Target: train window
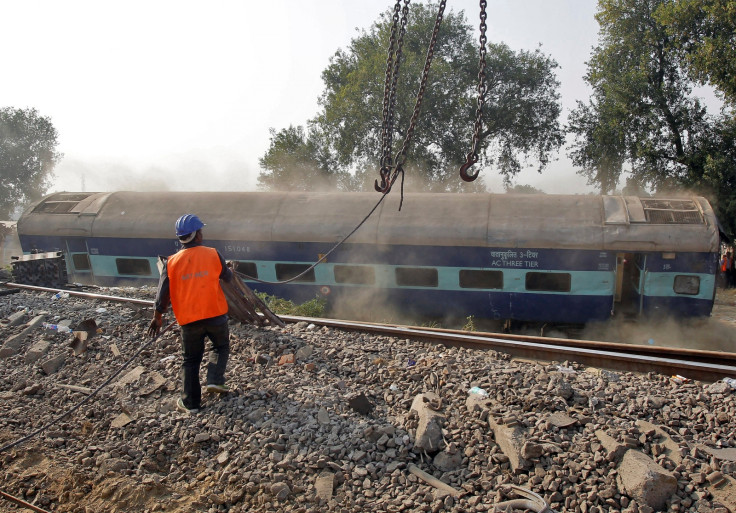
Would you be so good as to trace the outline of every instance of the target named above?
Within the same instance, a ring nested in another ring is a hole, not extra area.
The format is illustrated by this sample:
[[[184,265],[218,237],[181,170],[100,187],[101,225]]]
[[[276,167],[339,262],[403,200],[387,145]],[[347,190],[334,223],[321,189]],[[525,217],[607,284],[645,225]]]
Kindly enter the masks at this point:
[[[700,279],[698,276],[676,275],[674,281],[673,289],[675,293],[680,294],[695,295],[699,294]]]
[[[334,275],[336,283],[342,283],[364,285],[371,285],[375,284],[375,272],[374,268],[369,266],[347,265],[334,265]]]
[[[310,265],[304,264],[280,264],[276,263],[275,267],[277,279],[281,281],[291,279],[300,274],[310,267]],[[314,269],[310,269],[308,272],[296,280],[293,281],[297,282],[315,282],[315,278]]]
[[[438,287],[438,274],[437,269],[431,268],[412,268],[404,267],[395,269],[396,285],[403,286]]]
[[[530,272],[527,273],[525,282],[526,286],[526,290],[537,291],[562,292],[569,292],[571,289],[571,275],[568,273],[550,273]]]
[[[642,198],[640,201],[648,222],[654,224],[703,224],[703,218],[696,204],[693,200],[662,199],[656,198],[646,199]]]
[[[92,195],[92,193],[59,193],[44,201],[35,207],[33,212],[56,214],[61,214],[71,212],[78,203],[83,200]]]
[[[117,270],[118,274],[124,275],[151,276],[151,271],[150,263],[147,259],[139,258],[117,258],[116,261]]]
[[[486,289],[503,289],[503,271],[469,270],[460,270],[459,275],[459,284],[461,288]]]
[[[258,278],[258,273],[257,268],[255,262],[234,261],[234,270],[238,273],[245,275],[252,278]]]
[[[88,254],[84,253],[77,253],[72,255],[72,260],[75,271],[86,271],[90,270],[91,266]]]

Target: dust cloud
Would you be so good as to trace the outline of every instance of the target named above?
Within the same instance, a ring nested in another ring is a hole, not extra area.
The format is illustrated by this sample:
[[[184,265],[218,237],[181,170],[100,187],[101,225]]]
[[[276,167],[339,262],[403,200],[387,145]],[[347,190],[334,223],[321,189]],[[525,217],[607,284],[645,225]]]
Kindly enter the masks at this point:
[[[581,334],[581,339],[603,341],[645,346],[682,348],[726,352],[736,352],[736,327],[716,318],[712,318],[678,319],[673,318],[632,320],[628,319],[614,319],[605,323],[599,323],[587,325]]]

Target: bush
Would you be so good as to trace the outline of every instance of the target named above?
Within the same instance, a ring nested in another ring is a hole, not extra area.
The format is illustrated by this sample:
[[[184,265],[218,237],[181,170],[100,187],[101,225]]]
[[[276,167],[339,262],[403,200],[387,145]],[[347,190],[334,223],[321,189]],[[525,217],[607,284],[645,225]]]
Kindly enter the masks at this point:
[[[278,315],[288,315],[308,317],[323,317],[326,307],[326,299],[318,296],[313,299],[298,305],[291,301],[264,293],[256,292],[257,296],[262,300],[271,311]]]

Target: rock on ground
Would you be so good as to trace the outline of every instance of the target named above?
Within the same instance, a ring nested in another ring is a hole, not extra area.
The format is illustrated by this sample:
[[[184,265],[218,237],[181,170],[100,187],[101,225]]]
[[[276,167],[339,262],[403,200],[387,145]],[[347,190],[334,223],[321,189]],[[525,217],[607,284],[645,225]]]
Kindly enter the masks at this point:
[[[227,512],[266,511],[305,512],[492,511],[493,504],[512,498],[504,486],[513,484],[536,491],[557,511],[593,513],[652,511],[656,506],[668,511],[726,513],[730,495],[713,487],[736,476],[736,462],[717,457],[736,447],[736,405],[733,392],[697,382],[678,384],[663,375],[601,372],[569,362],[533,363],[512,360],[506,355],[337,330],[301,323],[281,329],[233,325],[228,380],[233,392],[226,395],[204,394],[203,411],[190,415],[174,410],[179,391],[180,339],[174,330],[142,350],[150,313],[133,306],[71,298],[52,301],[49,296],[24,292],[0,298],[0,320],[26,309],[23,321],[0,325],[0,342],[20,339],[17,349],[0,358],[0,446],[12,443],[46,423],[52,423],[40,436],[1,453],[2,491],[54,512]],[[639,453],[676,480],[660,507],[622,484],[621,454]],[[416,396],[431,393],[439,399],[431,405],[442,419],[436,446],[416,447],[419,414],[409,411]],[[101,331],[87,340],[87,350],[75,356],[72,335],[35,327],[19,338],[30,319],[43,314],[47,322],[72,326],[93,318]],[[463,493],[458,497],[441,493],[407,470],[412,464]],[[519,442],[502,448],[492,431],[492,424],[518,429]],[[153,297],[152,289],[104,290],[110,295]],[[108,380],[112,380],[96,396],[59,421],[56,416],[75,407]],[[480,387],[488,393],[482,400],[466,405],[471,387]],[[348,403],[360,395],[373,407],[361,414]],[[277,365],[283,355],[295,355],[295,364]],[[64,362],[51,372],[44,372],[43,362]],[[112,379],[122,364],[139,353],[126,369]],[[13,512],[16,507],[5,501],[0,509]]]

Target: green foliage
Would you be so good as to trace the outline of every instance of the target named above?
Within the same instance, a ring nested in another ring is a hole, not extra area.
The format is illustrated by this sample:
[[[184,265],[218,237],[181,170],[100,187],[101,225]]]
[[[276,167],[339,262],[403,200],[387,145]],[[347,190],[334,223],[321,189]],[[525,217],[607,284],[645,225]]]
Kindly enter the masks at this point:
[[[269,149],[259,161],[261,167],[264,171],[259,174],[258,181],[259,188],[267,190],[297,190],[301,191],[320,190],[340,188],[345,189],[344,182],[350,178],[337,170],[323,150],[324,146],[319,142],[319,134],[314,130],[310,130],[308,134],[302,126],[296,127],[291,126],[278,132],[271,128],[271,141]]]
[[[505,189],[506,193],[513,194],[546,194],[542,190],[529,185],[518,184],[513,186],[507,185]]]
[[[599,185],[604,193],[612,190],[619,181],[623,165],[626,161],[641,183],[657,188],[670,187],[687,178],[699,161],[699,144],[708,128],[705,110],[696,98],[690,96],[691,85],[678,60],[679,53],[661,25],[653,17],[654,10],[664,0],[600,0],[597,18],[600,25],[600,42],[588,64],[587,82],[593,87],[593,96],[588,105],[579,104],[570,117],[570,129],[578,137],[572,157],[575,164],[581,166],[590,183]]]
[[[736,107],[736,38],[736,0],[676,0],[659,6],[655,14],[656,19],[664,26],[678,48],[683,52],[684,64],[692,79],[702,84],[709,83],[724,95],[725,100]]]
[[[390,9],[370,27],[352,40],[347,49],[338,50],[322,74],[325,88],[320,98],[321,111],[309,123],[308,133],[302,128],[287,130],[299,132],[293,144],[283,145],[280,136],[284,131],[272,134],[271,146],[261,163],[268,176],[261,181],[264,187],[273,187],[274,161],[285,161],[281,154],[304,156],[304,161],[343,189],[372,191],[381,154],[383,103],[387,55],[392,13]],[[471,26],[467,24],[464,14],[448,10],[438,35],[419,119],[408,150],[406,164],[408,186],[428,191],[485,190],[481,179],[468,185],[458,179],[457,172],[470,148],[477,101],[478,52]],[[481,154],[482,164],[496,167],[508,180],[520,171],[528,160],[535,160],[540,171],[549,163],[550,155],[563,144],[563,132],[558,120],[561,110],[555,70],[558,64],[539,50],[514,52],[504,44],[489,44],[486,71],[488,86],[487,102],[484,109]],[[436,15],[436,7],[422,4],[412,4],[401,56],[401,66],[398,77],[392,151],[395,156],[404,143]],[[304,180],[294,177],[288,187],[304,188]],[[296,173],[305,173],[304,169],[294,166]]]
[[[320,297],[316,297],[299,305],[297,305],[291,301],[264,293],[256,292],[257,296],[262,300],[271,311],[278,315],[289,315],[307,317],[324,317],[325,308],[327,303],[325,298]]]
[[[0,109],[0,219],[8,219],[15,209],[30,201],[38,199],[48,190],[54,167],[63,156],[56,151],[57,141],[57,132],[49,118],[40,116],[35,109],[16,109],[8,107]]]
[[[575,164],[584,169],[580,172],[605,193],[615,189],[626,165],[631,173],[626,189],[632,191],[652,190],[669,195],[681,188],[710,196],[723,223],[733,227],[733,221],[726,218],[733,193],[722,182],[728,183],[733,171],[734,138],[729,134],[733,127],[733,119],[725,113],[719,118],[711,116],[692,93],[693,82],[686,70],[681,48],[668,33],[668,28],[658,21],[657,10],[670,3],[665,0],[599,0],[599,10],[596,16],[600,25],[600,40],[589,62],[586,79],[593,89],[592,97],[588,104],[579,103],[569,120],[569,130],[577,137],[571,155]]]
[[[471,315],[466,318],[466,322],[462,329],[465,331],[477,331],[477,327],[476,326],[474,317]]]

